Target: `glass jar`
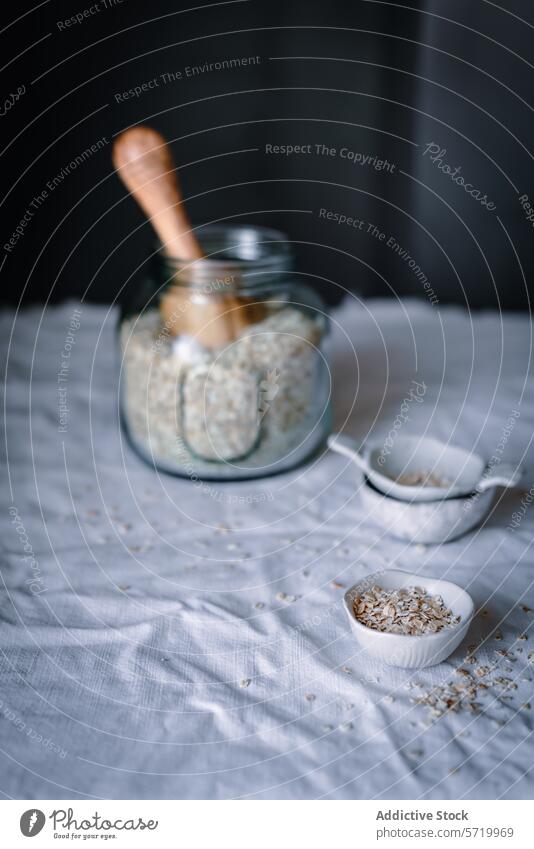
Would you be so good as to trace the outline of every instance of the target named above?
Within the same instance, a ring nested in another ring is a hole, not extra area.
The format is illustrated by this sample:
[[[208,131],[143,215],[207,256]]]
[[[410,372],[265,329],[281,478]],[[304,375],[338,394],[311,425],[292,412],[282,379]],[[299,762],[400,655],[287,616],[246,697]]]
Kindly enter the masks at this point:
[[[287,239],[277,231],[248,225],[204,226],[197,233],[205,258],[187,263],[157,251],[154,273],[130,303],[126,303],[119,323],[121,362],[121,418],[131,443],[142,457],[160,470],[195,479],[212,480],[243,479],[273,474],[293,468],[319,450],[329,430],[330,375],[323,347],[329,324],[321,298],[293,271],[293,252]]]

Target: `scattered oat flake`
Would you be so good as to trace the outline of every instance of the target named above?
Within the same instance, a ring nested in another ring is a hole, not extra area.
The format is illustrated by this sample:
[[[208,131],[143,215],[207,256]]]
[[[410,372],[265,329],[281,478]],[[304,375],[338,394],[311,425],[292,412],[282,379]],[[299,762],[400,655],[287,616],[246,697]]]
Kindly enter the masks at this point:
[[[316,701],[315,700],[316,698],[315,694],[311,693],[306,693],[305,695],[305,699],[310,702]]]
[[[259,610],[263,609],[265,606],[266,605],[262,602],[258,602],[255,604],[255,608]]]
[[[130,585],[124,584],[120,584],[122,585],[118,585],[118,589],[124,592],[128,591],[131,587]]]
[[[478,677],[482,677],[488,674],[489,670],[490,669],[486,666],[481,666],[474,670],[474,674]]]
[[[341,731],[346,732],[352,730],[353,726],[354,725],[350,722],[344,722],[339,726]]]
[[[248,688],[251,682],[251,679],[247,678],[241,680],[239,685],[241,689],[242,688]]]
[[[494,639],[497,641],[502,641],[503,637],[502,633],[498,631],[497,631],[494,636]]]
[[[526,641],[528,638],[529,637],[525,634],[523,633],[519,635],[517,639],[521,641]]]
[[[532,608],[526,605],[522,605],[521,608],[523,612],[528,613],[532,612]]]
[[[345,585],[337,581],[332,581],[331,584],[332,587],[336,589],[340,589],[344,588]]]
[[[395,698],[393,695],[389,694],[387,695],[386,695],[384,700],[388,703],[393,703],[395,702]]]
[[[470,672],[462,667],[460,667],[455,670],[455,674],[466,677],[470,677]]]
[[[342,671],[346,674],[350,675],[352,674],[352,670],[351,668],[347,666],[343,666],[342,669]]]
[[[520,709],[525,710],[530,710],[531,708],[531,704],[527,702],[528,703],[523,703],[520,707]]]
[[[505,686],[510,683],[512,679],[509,678],[504,676],[496,676],[493,680],[493,685]]]
[[[278,592],[275,598],[279,601],[283,601],[287,603],[292,603],[296,601],[298,597],[294,595],[290,595],[283,592]]]
[[[427,706],[431,716],[437,719],[449,712],[467,711],[474,714],[479,713],[480,706],[476,699],[478,693],[481,688],[481,684],[470,676],[467,680],[458,683],[448,682],[442,685],[435,686],[417,698],[413,699],[414,703]]]

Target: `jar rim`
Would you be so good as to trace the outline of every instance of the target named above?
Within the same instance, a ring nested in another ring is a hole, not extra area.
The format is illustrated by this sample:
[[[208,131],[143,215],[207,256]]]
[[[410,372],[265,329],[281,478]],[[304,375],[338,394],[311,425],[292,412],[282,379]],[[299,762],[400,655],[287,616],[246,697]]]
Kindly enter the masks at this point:
[[[250,287],[263,284],[283,273],[293,269],[293,249],[286,235],[282,232],[272,228],[247,224],[233,224],[231,225],[202,225],[194,230],[206,255],[202,259],[186,260],[165,253],[161,244],[157,246],[156,254],[162,272],[169,283],[190,286],[201,286],[221,279],[228,288]]]

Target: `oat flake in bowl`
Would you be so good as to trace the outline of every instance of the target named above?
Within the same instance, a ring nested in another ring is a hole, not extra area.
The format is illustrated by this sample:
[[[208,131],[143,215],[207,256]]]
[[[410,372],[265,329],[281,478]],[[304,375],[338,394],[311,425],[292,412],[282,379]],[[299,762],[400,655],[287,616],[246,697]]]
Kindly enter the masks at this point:
[[[376,584],[355,598],[353,605],[354,613],[358,621],[367,627],[381,632],[417,636],[436,633],[444,628],[451,628],[460,622],[460,616],[454,616],[451,610],[445,606],[442,597],[429,595],[423,587],[413,586],[391,590],[386,590]]]

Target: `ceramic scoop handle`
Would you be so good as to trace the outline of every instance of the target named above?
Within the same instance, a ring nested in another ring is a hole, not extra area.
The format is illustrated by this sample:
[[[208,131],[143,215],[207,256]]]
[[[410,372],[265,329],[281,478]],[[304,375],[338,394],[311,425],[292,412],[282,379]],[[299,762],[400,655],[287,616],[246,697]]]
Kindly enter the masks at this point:
[[[202,258],[203,254],[199,244],[191,230],[191,224],[187,215],[170,150],[164,138],[155,130],[146,126],[136,126],[125,131],[118,136],[113,146],[113,164],[121,180],[149,219],[167,254],[178,256],[183,260],[193,260]]]
[[[340,434],[330,434],[327,440],[328,448],[349,458],[367,475],[373,474],[373,470],[365,457],[358,452],[355,441]]]
[[[477,491],[484,491],[495,486],[502,486],[507,488],[517,486],[523,474],[523,467],[509,463],[500,463],[489,475],[481,480],[477,487]]]

